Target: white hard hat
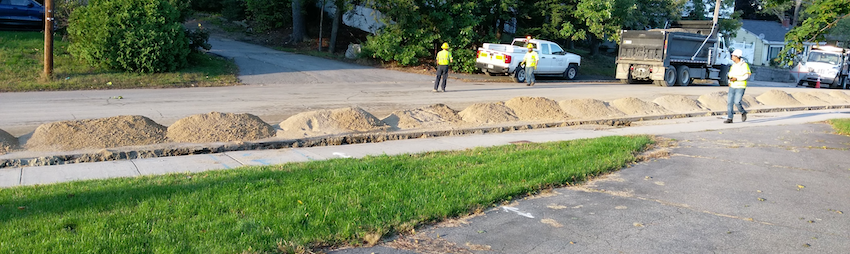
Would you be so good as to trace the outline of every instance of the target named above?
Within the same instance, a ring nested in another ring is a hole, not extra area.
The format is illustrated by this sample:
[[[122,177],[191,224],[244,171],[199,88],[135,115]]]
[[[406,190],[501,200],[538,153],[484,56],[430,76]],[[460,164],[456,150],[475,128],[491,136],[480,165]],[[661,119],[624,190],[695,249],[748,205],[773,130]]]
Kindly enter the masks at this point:
[[[734,56],[742,57],[743,55],[743,51],[739,49],[737,49],[733,51],[731,55]]]

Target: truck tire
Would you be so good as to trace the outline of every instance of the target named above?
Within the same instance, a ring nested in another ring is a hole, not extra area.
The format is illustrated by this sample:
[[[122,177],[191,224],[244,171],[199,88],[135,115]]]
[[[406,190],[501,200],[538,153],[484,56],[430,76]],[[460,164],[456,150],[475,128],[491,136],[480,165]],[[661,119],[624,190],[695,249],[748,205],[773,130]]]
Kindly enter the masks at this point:
[[[667,87],[672,86],[676,83],[677,77],[676,71],[675,67],[669,66],[665,68],[664,76],[664,80],[655,80],[654,82],[656,86],[660,86]]]
[[[573,80],[576,78],[578,69],[575,64],[570,64],[563,74],[565,80]]]
[[[525,72],[524,68],[517,67],[517,68],[512,77],[513,80],[518,83],[524,83],[525,81]]]
[[[691,84],[692,83],[692,79],[689,72],[689,67],[682,65],[684,66],[678,66],[677,69],[677,74],[676,85],[683,86],[687,86]]]

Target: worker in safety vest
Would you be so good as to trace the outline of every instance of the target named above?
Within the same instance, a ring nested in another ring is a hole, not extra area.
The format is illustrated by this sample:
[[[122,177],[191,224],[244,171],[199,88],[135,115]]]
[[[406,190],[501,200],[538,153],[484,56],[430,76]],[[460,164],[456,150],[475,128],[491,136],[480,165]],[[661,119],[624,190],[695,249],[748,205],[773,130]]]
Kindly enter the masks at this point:
[[[742,122],[747,121],[747,112],[743,107],[741,102],[747,86],[747,80],[752,73],[747,63],[742,58],[743,51],[737,48],[731,55],[732,60],[734,63],[730,68],[728,73],[729,83],[728,101],[727,108],[728,109],[727,118],[723,123],[733,123],[734,107],[737,106],[738,110],[741,114]]]
[[[525,55],[521,64],[525,64],[525,74],[526,78],[527,86],[533,86],[535,82],[534,72],[536,68],[539,58],[537,52],[533,51],[534,47],[534,44],[528,42],[527,47],[529,52]]]
[[[437,66],[436,81],[435,79],[433,92],[439,92],[437,91],[445,92],[446,84],[448,75],[449,65],[451,63],[453,63],[453,59],[452,55],[450,51],[448,51],[449,47],[448,43],[443,43],[441,48],[444,50],[439,51],[436,58]],[[442,86],[439,85],[442,80]]]

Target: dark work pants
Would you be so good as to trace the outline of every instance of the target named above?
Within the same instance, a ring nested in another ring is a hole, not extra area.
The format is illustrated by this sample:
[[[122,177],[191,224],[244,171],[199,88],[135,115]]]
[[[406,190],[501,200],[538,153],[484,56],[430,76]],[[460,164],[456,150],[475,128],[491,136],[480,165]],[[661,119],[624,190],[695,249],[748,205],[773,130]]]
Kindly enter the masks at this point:
[[[437,90],[440,88],[440,83],[442,80],[441,90],[445,90],[448,74],[448,65],[438,65],[437,68],[437,72],[436,79],[434,83],[434,89]]]

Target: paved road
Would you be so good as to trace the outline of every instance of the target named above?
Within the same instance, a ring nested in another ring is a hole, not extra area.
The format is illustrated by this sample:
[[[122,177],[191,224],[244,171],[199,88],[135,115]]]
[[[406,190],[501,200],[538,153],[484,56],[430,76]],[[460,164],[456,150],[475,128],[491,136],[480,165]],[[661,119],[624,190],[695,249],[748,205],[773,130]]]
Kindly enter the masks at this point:
[[[679,142],[669,157],[642,163],[579,186],[556,189],[548,193],[491,209],[478,216],[451,221],[419,230],[416,235],[400,237],[371,248],[360,248],[330,251],[337,254],[440,253],[850,253],[850,156],[850,137],[832,134],[831,127],[823,123],[754,127],[662,135]]]
[[[406,73],[360,66],[307,56],[287,53],[241,42],[212,38],[213,53],[235,59],[241,70],[239,78],[248,85],[231,87],[78,91],[0,93],[0,128],[18,136],[32,132],[38,125],[55,121],[98,118],[122,115],[143,115],[167,126],[188,115],[208,113],[212,111],[255,114],[270,123],[275,124],[295,114],[311,110],[358,106],[381,118],[396,110],[408,109],[440,103],[461,111],[472,103],[502,101],[519,96],[541,96],[556,100],[587,98],[610,100],[628,96],[649,100],[668,94],[699,95],[727,89],[715,86],[671,87],[666,88],[649,85],[624,85],[613,83],[565,83],[552,80],[533,87],[515,83],[480,83],[449,80],[448,93],[431,94],[432,76]],[[794,88],[788,83],[756,83],[746,92],[756,94],[778,87],[787,91],[806,88]],[[121,100],[109,98],[114,96],[123,96]]]

